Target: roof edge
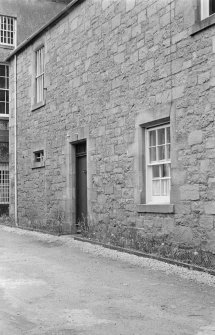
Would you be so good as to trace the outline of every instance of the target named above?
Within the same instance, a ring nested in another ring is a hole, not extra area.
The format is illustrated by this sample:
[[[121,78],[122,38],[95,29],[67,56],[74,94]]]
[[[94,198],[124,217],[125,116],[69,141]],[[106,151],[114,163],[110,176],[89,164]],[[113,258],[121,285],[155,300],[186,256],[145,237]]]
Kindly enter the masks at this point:
[[[73,6],[79,2],[81,2],[84,0],[72,0],[67,6],[49,21],[26,39],[15,49],[14,50],[14,51],[4,60],[8,62],[9,61],[17,54],[21,52],[24,48],[28,46],[28,44],[35,39],[48,28],[54,25],[62,18],[69,14],[69,13]]]

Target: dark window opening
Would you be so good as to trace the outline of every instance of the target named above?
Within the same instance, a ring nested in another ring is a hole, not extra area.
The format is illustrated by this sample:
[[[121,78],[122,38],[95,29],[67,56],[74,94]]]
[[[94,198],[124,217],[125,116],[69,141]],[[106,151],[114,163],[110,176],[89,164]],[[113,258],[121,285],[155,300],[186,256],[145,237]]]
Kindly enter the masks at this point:
[[[215,13],[215,0],[209,0],[209,15],[211,15]]]
[[[41,151],[34,152],[34,161],[38,163],[39,163],[43,162],[44,156],[44,151],[43,150],[39,150]]]

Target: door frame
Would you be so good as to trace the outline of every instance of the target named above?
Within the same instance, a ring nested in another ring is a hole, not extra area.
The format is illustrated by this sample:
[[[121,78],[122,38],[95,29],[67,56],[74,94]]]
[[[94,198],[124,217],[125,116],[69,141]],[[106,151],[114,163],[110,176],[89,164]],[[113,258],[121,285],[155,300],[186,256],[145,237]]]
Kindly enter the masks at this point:
[[[82,140],[72,145],[76,146],[75,147],[76,159],[76,184],[75,195],[76,213],[76,225],[77,231],[78,233],[80,229],[78,226],[78,214],[81,214],[79,213],[78,212],[78,201],[77,203],[78,197],[78,181],[79,177],[78,170],[78,160],[80,163],[80,159],[84,157],[85,157],[86,161],[86,174],[87,172],[87,142],[86,140]],[[81,152],[82,153],[77,153],[77,147],[81,144],[82,144],[85,143],[85,151]],[[86,189],[85,191],[87,192],[87,173],[86,176]],[[87,214],[87,201],[86,203],[86,216]],[[87,199],[87,194],[86,195],[86,201]],[[87,220],[87,219],[88,218],[84,219]],[[79,181],[80,183],[80,180]]]
[[[66,145],[65,149],[66,157],[66,179],[65,202],[65,210],[66,216],[65,229],[65,233],[74,234],[76,233],[76,153],[75,146],[82,141],[86,141],[87,169],[87,203],[88,217],[92,216],[90,203],[90,199],[94,199],[94,193],[92,187],[92,172],[95,171],[94,163],[90,157],[91,151],[95,151],[95,140],[90,138],[89,137],[89,126],[80,128],[76,129],[73,129],[73,131],[68,131],[66,137]]]

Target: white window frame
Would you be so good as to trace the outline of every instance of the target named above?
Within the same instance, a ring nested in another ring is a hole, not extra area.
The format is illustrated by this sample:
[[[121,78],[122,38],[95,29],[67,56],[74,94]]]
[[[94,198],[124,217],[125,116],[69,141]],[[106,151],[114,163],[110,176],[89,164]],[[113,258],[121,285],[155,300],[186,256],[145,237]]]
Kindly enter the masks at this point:
[[[0,15],[0,45],[14,47],[16,47],[17,43],[16,44],[17,39],[16,35],[17,27],[16,28],[17,24],[16,19],[17,18],[8,16],[2,15]]]
[[[9,204],[9,163],[0,163],[0,204]]]
[[[4,103],[4,113],[0,113],[0,116],[9,117],[9,66],[6,64],[0,64],[0,66],[4,67],[4,69],[5,75],[3,76],[2,77],[0,72],[0,81],[3,82],[3,78],[5,83],[4,87],[1,87],[1,84],[0,86],[0,90],[2,94],[3,96],[4,94],[4,100],[1,100],[0,99],[0,103]],[[1,99],[1,96],[0,98]]]
[[[210,4],[209,1],[211,0],[201,0],[201,20],[203,20],[215,14],[215,13],[214,13],[210,15],[209,12],[210,12],[209,8]]]
[[[36,60],[35,77],[35,103],[37,104],[43,102],[44,102],[44,67],[45,53],[45,49],[43,44],[42,46],[35,51],[36,56]]]
[[[148,128],[147,128],[145,133],[146,135],[145,141],[146,145],[146,150],[145,154],[146,160],[146,204],[170,204],[170,199],[171,177],[171,159],[167,157],[167,146],[169,146],[169,151],[170,153],[171,143],[167,141],[167,128],[171,129],[170,128],[170,124],[166,124]],[[158,157],[158,148],[164,147],[165,153],[165,159],[150,161],[150,148],[155,148],[156,158]],[[165,143],[161,145],[157,144],[157,131],[160,129],[165,129]],[[151,131],[156,131],[156,141],[155,146],[151,147],[150,146],[149,136]],[[159,194],[153,194],[153,182],[159,184]],[[153,178],[153,169],[156,165],[159,170],[159,176]],[[162,168],[169,170],[169,176],[163,177],[161,176]],[[166,194],[162,194],[162,183],[163,181],[163,187],[166,183]]]

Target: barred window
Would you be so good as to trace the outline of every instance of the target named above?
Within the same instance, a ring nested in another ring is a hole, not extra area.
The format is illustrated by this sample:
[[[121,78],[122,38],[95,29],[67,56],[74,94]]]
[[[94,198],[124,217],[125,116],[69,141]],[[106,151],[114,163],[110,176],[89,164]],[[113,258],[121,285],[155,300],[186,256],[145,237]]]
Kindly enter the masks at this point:
[[[38,103],[44,101],[44,46],[42,47],[36,51],[36,103]]]
[[[7,163],[0,163],[0,204],[8,204],[9,202],[9,164]]]
[[[1,65],[0,63],[0,115],[8,115],[9,113],[9,67],[6,65]]]
[[[170,203],[170,191],[171,171],[170,148],[170,125],[164,125],[162,126],[156,127],[148,129],[146,133],[147,137],[146,141],[147,145],[147,150],[146,154],[147,162],[147,167],[146,171],[147,177],[147,202],[156,204],[157,203]]]
[[[16,19],[12,17],[4,16],[0,15],[0,42],[2,45],[15,46],[16,46]]]

